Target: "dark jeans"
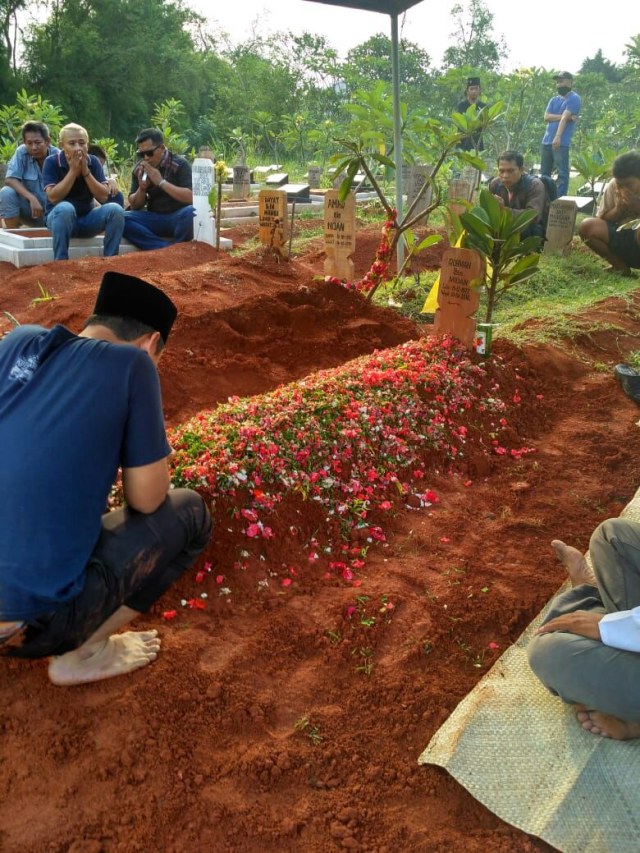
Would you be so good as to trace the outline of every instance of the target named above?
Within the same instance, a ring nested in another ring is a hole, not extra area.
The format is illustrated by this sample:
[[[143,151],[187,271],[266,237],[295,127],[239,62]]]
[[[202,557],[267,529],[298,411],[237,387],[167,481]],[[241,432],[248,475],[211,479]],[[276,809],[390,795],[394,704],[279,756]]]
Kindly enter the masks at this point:
[[[62,654],[81,646],[122,604],[138,612],[146,612],[193,563],[208,543],[212,527],[210,514],[203,500],[196,492],[184,488],[171,491],[160,508],[150,515],[123,508],[103,516],[102,532],[85,570],[85,585],[80,595],[56,610],[29,622],[0,647],[0,653],[12,657],[35,658]]]
[[[163,214],[142,210],[129,210],[125,212],[124,227],[124,236],[130,243],[143,250],[151,250],[164,248],[175,243],[186,242],[193,240],[193,223],[195,212],[193,205],[187,205],[174,212]]]

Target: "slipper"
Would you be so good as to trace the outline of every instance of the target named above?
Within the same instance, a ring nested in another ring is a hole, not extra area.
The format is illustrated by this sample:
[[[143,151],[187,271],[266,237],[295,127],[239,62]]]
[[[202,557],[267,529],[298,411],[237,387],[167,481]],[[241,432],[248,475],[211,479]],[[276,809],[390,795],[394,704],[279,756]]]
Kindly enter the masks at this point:
[[[625,364],[618,364],[614,369],[614,374],[622,389],[627,395],[636,402],[640,404],[640,375],[636,370]]]

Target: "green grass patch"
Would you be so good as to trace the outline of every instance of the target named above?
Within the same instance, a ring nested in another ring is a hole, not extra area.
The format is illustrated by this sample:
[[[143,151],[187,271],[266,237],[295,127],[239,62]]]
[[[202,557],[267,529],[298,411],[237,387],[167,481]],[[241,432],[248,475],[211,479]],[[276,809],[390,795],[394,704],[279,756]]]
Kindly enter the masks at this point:
[[[527,342],[557,342],[601,330],[615,328],[608,322],[583,324],[576,314],[609,297],[624,297],[639,287],[638,279],[619,276],[604,272],[604,262],[575,241],[569,256],[542,255],[539,270],[531,279],[507,292],[498,302],[492,320],[500,325],[494,336],[507,338],[520,345]],[[426,298],[437,276],[437,271],[403,278],[399,283],[389,283],[375,294],[375,302],[381,305],[391,305],[418,322],[428,320],[421,312]],[[485,303],[483,294],[477,316],[484,318]],[[640,349],[637,360],[640,365]]]

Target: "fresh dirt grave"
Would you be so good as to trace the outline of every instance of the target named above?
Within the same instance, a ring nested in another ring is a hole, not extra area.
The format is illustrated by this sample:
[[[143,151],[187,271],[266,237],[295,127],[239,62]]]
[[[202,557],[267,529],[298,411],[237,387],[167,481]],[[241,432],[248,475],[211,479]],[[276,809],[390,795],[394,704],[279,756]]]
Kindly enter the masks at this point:
[[[311,574],[285,588],[275,582],[265,587],[251,571],[233,575],[238,544],[228,532],[229,517],[217,514],[213,543],[203,559],[139,626],[160,628],[164,652],[150,668],[120,679],[65,690],[48,684],[44,663],[0,660],[1,747],[0,849],[5,853],[209,853],[364,851],[546,851],[552,848],[500,822],[438,768],[418,767],[417,757],[442,721],[564,580],[547,543],[556,535],[585,548],[592,528],[604,517],[618,514],[638,485],[638,407],[621,393],[608,369],[636,348],[640,294],[627,300],[611,299],[581,319],[585,333],[565,347],[533,346],[520,350],[499,340],[488,369],[503,397],[520,399],[510,416],[512,444],[536,449],[523,457],[473,455],[452,474],[442,463],[425,484],[440,500],[428,509],[397,509],[386,523],[387,541],[370,546],[358,588]],[[168,422],[173,426],[229,397],[258,394],[361,355],[419,337],[421,329],[391,311],[373,308],[353,293],[317,282],[323,259],[316,246],[292,262],[277,261],[261,250],[233,259],[198,243],[113,259],[61,263],[23,270],[0,268],[0,307],[22,322],[65,323],[75,330],[89,311],[103,271],[111,268],[148,278],[166,289],[182,312],[160,368]],[[204,610],[180,606],[205,591]],[[286,561],[288,546],[283,541],[269,558]],[[203,562],[213,563],[201,584],[195,577]],[[31,304],[41,293],[38,284],[55,299]],[[380,229],[370,229],[372,259]],[[0,312],[0,332],[9,328],[10,320]],[[178,616],[166,622],[161,615],[175,608]],[[434,267],[443,248],[434,246]]]

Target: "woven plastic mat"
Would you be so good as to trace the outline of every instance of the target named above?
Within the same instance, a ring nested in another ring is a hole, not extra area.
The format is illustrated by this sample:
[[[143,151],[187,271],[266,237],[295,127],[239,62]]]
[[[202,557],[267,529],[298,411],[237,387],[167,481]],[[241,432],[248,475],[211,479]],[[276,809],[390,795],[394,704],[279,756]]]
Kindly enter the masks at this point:
[[[503,820],[532,835],[536,835],[564,853],[640,853],[640,740],[621,742],[591,735],[580,727],[571,708],[550,694],[529,669],[525,648],[549,608],[548,604],[512,647],[508,649],[435,734],[419,759],[419,764],[434,764],[444,768],[475,797]],[[640,522],[640,490],[621,515]]]

